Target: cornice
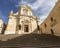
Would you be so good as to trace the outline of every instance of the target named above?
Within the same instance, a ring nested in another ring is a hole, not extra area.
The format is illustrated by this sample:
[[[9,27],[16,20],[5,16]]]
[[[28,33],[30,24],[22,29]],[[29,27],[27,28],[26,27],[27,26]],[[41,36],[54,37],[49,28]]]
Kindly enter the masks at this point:
[[[13,17],[23,16],[35,19],[36,21],[36,16],[31,15],[33,16],[27,15],[20,14],[20,15],[9,14],[9,16],[15,16]],[[38,16],[37,19],[39,19]]]

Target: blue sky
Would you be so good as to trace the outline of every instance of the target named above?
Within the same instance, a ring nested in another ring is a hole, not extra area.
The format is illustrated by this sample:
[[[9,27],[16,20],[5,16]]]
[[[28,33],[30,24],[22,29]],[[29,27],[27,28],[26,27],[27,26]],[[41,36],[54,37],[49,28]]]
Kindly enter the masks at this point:
[[[39,16],[40,18],[41,23],[48,15],[52,9],[55,5],[57,1],[58,0],[0,0],[0,19],[2,19],[3,20],[5,24],[7,24],[8,18],[8,13],[12,10],[13,10],[15,14],[18,10],[18,6],[20,6],[22,4],[26,4],[32,8],[33,12],[33,13],[35,16]]]

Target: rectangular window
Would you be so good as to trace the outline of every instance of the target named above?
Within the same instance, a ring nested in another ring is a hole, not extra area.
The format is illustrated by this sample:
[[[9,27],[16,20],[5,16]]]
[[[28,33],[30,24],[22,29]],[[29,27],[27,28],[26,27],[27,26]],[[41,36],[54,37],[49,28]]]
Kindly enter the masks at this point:
[[[19,30],[21,30],[21,25],[19,25]]]
[[[54,20],[52,16],[51,19],[52,22]]]
[[[28,25],[24,25],[24,32],[29,32],[29,26]]]
[[[44,24],[45,28],[47,27],[46,23]]]

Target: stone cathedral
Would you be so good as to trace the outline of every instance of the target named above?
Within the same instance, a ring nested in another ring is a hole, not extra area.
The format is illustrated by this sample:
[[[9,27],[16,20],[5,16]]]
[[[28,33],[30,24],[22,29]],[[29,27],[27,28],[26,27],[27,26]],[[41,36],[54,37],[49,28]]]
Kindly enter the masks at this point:
[[[13,12],[12,10],[9,14],[9,16],[8,23],[4,34],[28,34],[33,32],[37,27],[37,22],[39,19],[39,18],[33,15],[32,10],[28,5],[22,5],[18,7],[18,12],[14,13]]]

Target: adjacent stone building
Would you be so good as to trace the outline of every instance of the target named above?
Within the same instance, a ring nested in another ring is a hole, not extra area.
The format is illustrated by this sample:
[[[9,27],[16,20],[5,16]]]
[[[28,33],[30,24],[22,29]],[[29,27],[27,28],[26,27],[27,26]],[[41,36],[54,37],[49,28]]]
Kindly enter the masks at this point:
[[[0,34],[2,34],[3,26],[4,24],[2,20],[0,18]]]
[[[59,36],[60,36],[60,0],[58,0],[58,1],[53,9],[49,15],[44,22],[40,25],[40,29],[41,33],[48,34],[53,34]]]
[[[39,20],[39,18],[33,15],[32,10],[29,6],[25,5],[21,5],[20,7],[19,5],[18,12],[17,13],[13,13],[13,12],[12,10],[9,14],[9,17],[7,27],[5,31],[5,34],[25,34],[32,33],[37,27],[37,20]]]

